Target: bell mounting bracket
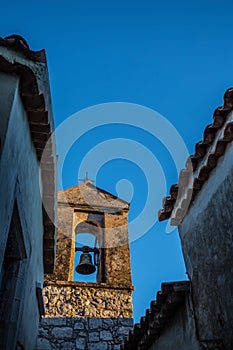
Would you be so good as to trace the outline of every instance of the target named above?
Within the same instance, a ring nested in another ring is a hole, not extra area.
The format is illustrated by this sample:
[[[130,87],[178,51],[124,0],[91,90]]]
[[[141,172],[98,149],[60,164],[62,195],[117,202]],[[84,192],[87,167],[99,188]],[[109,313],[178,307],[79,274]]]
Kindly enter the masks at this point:
[[[97,248],[91,248],[88,246],[84,246],[80,248],[76,247],[75,248],[75,252],[80,251],[84,253],[91,253],[89,252],[99,253],[99,249]]]

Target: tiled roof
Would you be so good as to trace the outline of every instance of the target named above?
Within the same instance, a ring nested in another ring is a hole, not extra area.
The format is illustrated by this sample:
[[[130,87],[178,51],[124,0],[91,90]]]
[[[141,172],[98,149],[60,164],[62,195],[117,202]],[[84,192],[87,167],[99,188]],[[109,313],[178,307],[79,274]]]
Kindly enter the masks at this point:
[[[0,46],[3,46],[8,48],[12,48],[18,51],[20,51],[29,59],[35,62],[40,62],[45,63],[46,61],[45,50],[35,51],[30,50],[29,46],[24,38],[23,38],[19,35],[13,35],[3,38],[0,37]]]
[[[190,206],[206,181],[207,181],[211,172],[217,165],[218,160],[224,153],[227,146],[233,139],[233,120],[232,116],[233,106],[233,88],[229,88],[224,95],[224,102],[223,106],[216,109],[213,115],[213,123],[209,125],[205,128],[202,141],[195,144],[195,153],[187,158],[185,169],[181,170],[178,184],[172,185],[170,189],[170,195],[164,198],[162,203],[163,209],[159,210],[158,214],[159,222],[171,218],[171,225],[178,225],[182,221]]]
[[[150,309],[146,309],[146,314],[143,318],[142,316],[139,324],[135,324],[133,330],[130,331],[129,334],[121,346],[121,350],[145,350],[149,348],[155,340],[159,338],[162,333],[164,329],[169,323],[177,310],[181,304],[185,302],[185,295],[189,292],[190,288],[190,282],[186,281],[179,282],[163,283],[161,289],[157,294],[156,300],[152,301],[150,305]]]
[[[45,273],[52,273],[53,271],[55,258],[55,244],[56,232],[54,224],[52,221],[55,215],[54,209],[56,185],[55,184],[55,172],[54,145],[51,140],[50,136],[53,131],[53,126],[49,120],[48,113],[46,106],[44,95],[40,93],[36,77],[33,71],[28,66],[16,61],[17,60],[9,61],[0,54],[0,71],[6,73],[12,73],[18,75],[20,80],[20,93],[25,110],[27,113],[31,136],[31,138],[35,148],[38,160],[40,161],[46,144],[46,154],[43,155],[43,163],[41,163],[41,169],[43,188],[43,203],[47,203],[51,209],[49,217],[44,207],[43,210],[44,234],[44,267]],[[45,54],[43,50],[38,52],[31,51],[24,39],[17,35],[13,35],[4,39],[0,38],[0,45],[16,51],[19,50],[23,52],[29,59],[34,61],[45,62]]]

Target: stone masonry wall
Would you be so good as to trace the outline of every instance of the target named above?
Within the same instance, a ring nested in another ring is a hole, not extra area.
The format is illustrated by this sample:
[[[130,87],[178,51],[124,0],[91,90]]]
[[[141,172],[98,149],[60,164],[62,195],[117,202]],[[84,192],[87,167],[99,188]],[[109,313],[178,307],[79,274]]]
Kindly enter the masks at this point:
[[[44,299],[46,314],[47,317],[56,317],[60,316],[77,317],[102,317],[104,318],[109,317],[113,318],[117,317],[132,318],[132,296],[131,296],[133,288],[126,288],[118,286],[112,286],[110,289],[105,283],[58,282],[49,285],[44,288]]]
[[[58,196],[58,240],[56,256],[56,267],[54,275],[45,277],[44,299],[46,316],[41,323],[38,340],[37,350],[69,349],[82,350],[119,350],[124,338],[133,327],[132,312],[132,294],[133,290],[131,277],[130,256],[128,237],[128,218],[129,204],[86,182],[79,186],[60,192]],[[73,277],[75,248],[75,237],[80,233],[91,233],[97,238],[100,250],[97,282],[93,283],[72,281]]]
[[[120,350],[120,345],[123,341],[124,337],[128,335],[129,330],[133,328],[133,320],[130,318],[89,318],[67,317],[60,317],[56,318],[42,318],[38,339],[37,350],[52,350],[56,349],[69,350]]]

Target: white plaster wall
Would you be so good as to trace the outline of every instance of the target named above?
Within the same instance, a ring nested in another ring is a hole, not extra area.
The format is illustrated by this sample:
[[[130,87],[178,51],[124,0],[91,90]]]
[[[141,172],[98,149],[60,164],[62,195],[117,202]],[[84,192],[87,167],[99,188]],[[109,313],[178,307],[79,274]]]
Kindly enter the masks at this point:
[[[208,180],[199,193],[185,218],[179,227],[180,236],[187,270],[192,282],[193,297],[198,339],[203,342],[210,341],[217,341],[227,350],[233,349],[233,334],[232,330],[233,318],[233,301],[232,297],[233,291],[233,224],[233,146],[231,142],[228,146],[224,155],[219,160],[216,168],[211,174]]]
[[[195,199],[188,213],[179,227],[182,236],[184,236],[187,231],[188,226],[190,226],[190,222],[194,223],[199,220],[200,214],[207,208],[209,204],[212,200],[215,193],[219,191],[219,187],[223,184],[227,177],[233,173],[233,145],[231,142],[227,147],[225,153],[218,161],[217,167],[212,171],[209,178],[203,186],[201,190]],[[231,190],[229,187],[229,191]]]
[[[35,151],[30,137],[29,126],[19,93],[19,83],[18,78],[10,76],[8,81],[0,84],[0,100],[4,95],[6,90],[4,86],[8,88],[8,92],[11,97],[14,91],[14,97],[9,118],[8,129],[5,128],[5,142],[0,155],[0,201],[1,205],[0,218],[1,235],[0,236],[0,268],[2,264],[15,197],[17,199],[18,205],[28,258],[27,259],[27,274],[24,287],[24,296],[22,314],[18,338],[26,350],[31,350],[35,349],[39,318],[36,295],[36,282],[43,282],[43,234],[41,198],[39,188],[39,167]],[[4,120],[6,120],[9,108],[0,111],[5,113]]]
[[[4,144],[9,120],[9,117],[13,102],[14,101],[15,89],[18,83],[18,79],[15,76],[7,74],[0,72],[0,92],[1,90],[0,97],[0,136],[1,142],[0,153],[1,155],[1,150]]]
[[[181,306],[179,310],[177,311],[170,324],[165,325],[165,329],[160,336],[153,344],[148,350],[198,350],[200,349],[198,341],[196,339],[195,327],[192,310],[190,297],[188,295],[185,305]]]

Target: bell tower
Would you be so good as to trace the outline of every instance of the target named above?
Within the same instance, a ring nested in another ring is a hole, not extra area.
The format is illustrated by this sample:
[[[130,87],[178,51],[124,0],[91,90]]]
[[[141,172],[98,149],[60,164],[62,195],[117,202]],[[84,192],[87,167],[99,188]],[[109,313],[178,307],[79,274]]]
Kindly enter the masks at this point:
[[[128,231],[128,221],[129,203],[93,185],[90,180],[85,180],[83,184],[71,188],[58,193],[58,236],[56,252],[56,267],[53,275],[46,275],[44,288],[45,318],[41,325],[43,329],[43,322],[47,325],[51,323],[51,328],[57,320],[66,319],[65,324],[69,318],[69,324],[73,324],[73,334],[75,333],[77,350],[80,336],[75,324],[83,321],[81,328],[86,330],[86,334],[80,341],[80,349],[118,349],[124,337],[132,327],[132,295],[133,289],[131,275],[130,255]],[[97,326],[99,334],[95,334],[98,347],[94,347],[89,337],[93,323]],[[93,237],[93,244],[77,244],[79,235],[85,236],[85,234]],[[95,280],[91,282],[83,282],[83,272],[88,274],[96,270]]]

